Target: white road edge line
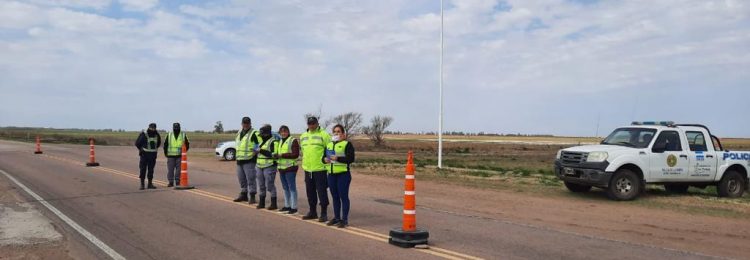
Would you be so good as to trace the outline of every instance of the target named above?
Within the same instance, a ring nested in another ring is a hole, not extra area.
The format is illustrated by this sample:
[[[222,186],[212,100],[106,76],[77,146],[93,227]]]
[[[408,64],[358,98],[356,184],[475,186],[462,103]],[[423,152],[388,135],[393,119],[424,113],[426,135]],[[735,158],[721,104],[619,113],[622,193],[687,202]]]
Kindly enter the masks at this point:
[[[102,241],[75,222],[30,189],[5,171],[1,170],[0,169],[0,173],[4,174],[7,178],[14,182],[16,185],[20,187],[35,199],[56,215],[67,224],[74,229],[83,236],[109,256],[113,259],[118,260],[125,260],[126,258],[121,255]]]

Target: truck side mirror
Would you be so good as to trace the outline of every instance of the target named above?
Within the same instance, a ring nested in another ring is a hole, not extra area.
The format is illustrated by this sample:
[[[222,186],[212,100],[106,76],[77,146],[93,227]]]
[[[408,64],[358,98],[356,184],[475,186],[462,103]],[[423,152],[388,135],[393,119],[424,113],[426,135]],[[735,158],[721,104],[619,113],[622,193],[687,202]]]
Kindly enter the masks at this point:
[[[666,146],[667,146],[666,142],[655,142],[652,148],[652,152],[655,153],[664,153],[666,150]]]

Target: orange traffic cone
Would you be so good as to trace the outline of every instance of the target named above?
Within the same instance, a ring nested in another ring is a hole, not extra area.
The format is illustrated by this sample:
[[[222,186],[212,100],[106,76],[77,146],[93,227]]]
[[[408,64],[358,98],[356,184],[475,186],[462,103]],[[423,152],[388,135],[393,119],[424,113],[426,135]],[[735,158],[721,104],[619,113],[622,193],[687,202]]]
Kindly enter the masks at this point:
[[[181,167],[180,180],[180,185],[176,186],[175,189],[178,190],[183,190],[194,189],[194,187],[189,185],[188,171],[187,154],[187,148],[185,144],[183,144],[182,149]]]
[[[409,248],[418,245],[424,245],[428,244],[429,234],[427,230],[419,229],[416,226],[415,173],[415,167],[413,159],[413,152],[409,150],[406,169],[404,198],[403,221],[403,227],[391,229],[390,234],[389,243],[400,247]]]
[[[41,154],[43,153],[41,149],[40,138],[37,134],[36,139],[36,152],[35,150],[34,154]]]
[[[87,163],[86,164],[87,167],[93,167],[100,166],[100,165],[95,159],[94,140],[93,138],[90,138],[90,151],[89,162]]]

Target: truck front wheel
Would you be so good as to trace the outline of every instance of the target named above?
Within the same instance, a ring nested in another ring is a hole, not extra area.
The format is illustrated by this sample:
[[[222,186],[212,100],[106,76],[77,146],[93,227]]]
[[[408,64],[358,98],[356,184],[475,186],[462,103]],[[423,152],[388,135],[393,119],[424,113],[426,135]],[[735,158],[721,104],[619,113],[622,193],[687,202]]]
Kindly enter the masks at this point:
[[[718,194],[721,197],[737,198],[742,196],[745,190],[745,185],[746,183],[743,176],[739,173],[735,171],[727,171],[724,175],[719,183],[717,188]]]
[[[637,174],[627,169],[619,169],[614,175],[610,181],[609,185],[607,189],[607,194],[610,199],[620,201],[627,201],[635,199],[641,192],[643,186],[641,181]]]
[[[570,192],[579,193],[587,192],[591,190],[592,186],[586,185],[582,185],[574,183],[568,182],[564,182],[564,184]]]

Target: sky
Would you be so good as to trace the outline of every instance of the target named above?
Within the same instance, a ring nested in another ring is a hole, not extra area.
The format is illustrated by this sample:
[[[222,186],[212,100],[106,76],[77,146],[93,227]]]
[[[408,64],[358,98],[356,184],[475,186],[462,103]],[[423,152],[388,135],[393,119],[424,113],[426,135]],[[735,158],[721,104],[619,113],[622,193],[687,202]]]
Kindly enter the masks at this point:
[[[394,117],[390,131],[437,132],[439,102],[440,0],[276,0],[272,1],[58,0],[4,0],[0,2],[0,126],[22,126],[141,130],[154,121],[163,129],[178,121],[188,130],[211,130],[216,121],[223,121],[225,129],[239,129],[242,116],[250,116],[255,126],[269,122],[275,129],[285,123],[298,133],[305,127],[304,114],[321,110],[324,118],[351,111],[363,113],[366,124],[375,114]],[[444,123],[445,131],[601,136],[632,121],[670,120],[680,123],[700,123],[708,125],[718,137],[750,137],[750,0],[721,0],[600,1],[594,0],[445,0]]]

